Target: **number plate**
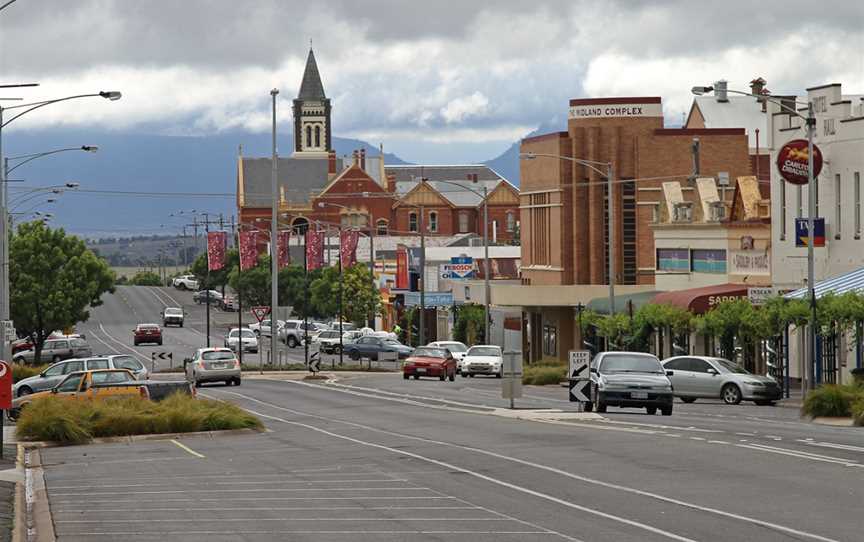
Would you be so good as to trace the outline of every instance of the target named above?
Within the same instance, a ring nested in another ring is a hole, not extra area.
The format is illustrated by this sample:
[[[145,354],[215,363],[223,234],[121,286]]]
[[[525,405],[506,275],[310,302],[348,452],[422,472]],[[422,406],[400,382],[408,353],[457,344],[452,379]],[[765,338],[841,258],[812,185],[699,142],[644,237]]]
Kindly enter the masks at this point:
[[[631,392],[631,398],[634,399],[647,399],[648,397],[648,393],[646,392]]]
[[[417,368],[416,371],[418,373],[426,373],[426,368]]]

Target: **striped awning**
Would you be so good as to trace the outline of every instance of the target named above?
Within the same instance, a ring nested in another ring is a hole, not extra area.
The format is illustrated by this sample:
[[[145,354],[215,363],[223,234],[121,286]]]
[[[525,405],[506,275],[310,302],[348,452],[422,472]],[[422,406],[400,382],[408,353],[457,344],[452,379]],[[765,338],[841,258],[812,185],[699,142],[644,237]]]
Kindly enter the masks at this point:
[[[827,294],[831,293],[839,295],[848,292],[864,292],[864,267],[857,270],[841,275],[818,282],[816,281],[815,290],[817,300]],[[805,299],[808,295],[808,288],[801,288],[785,295],[785,299]]]

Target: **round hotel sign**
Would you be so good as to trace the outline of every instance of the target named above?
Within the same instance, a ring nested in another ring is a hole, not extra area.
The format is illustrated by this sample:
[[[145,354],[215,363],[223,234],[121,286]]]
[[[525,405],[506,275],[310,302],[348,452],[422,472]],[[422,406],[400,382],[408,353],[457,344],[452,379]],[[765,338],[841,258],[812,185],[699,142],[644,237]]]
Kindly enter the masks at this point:
[[[779,150],[776,163],[779,173],[788,183],[799,185],[806,185],[808,182],[808,168],[809,156],[808,141],[801,139],[797,139],[788,142]],[[814,143],[813,148],[814,153],[813,160],[813,177],[816,178],[821,171],[823,163],[822,154],[818,147]]]

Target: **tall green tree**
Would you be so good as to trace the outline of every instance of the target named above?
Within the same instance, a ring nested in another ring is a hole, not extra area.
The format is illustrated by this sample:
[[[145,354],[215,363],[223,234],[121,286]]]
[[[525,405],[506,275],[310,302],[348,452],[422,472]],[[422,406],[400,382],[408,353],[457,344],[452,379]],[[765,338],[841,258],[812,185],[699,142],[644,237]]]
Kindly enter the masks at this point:
[[[344,270],[343,285],[343,318],[360,327],[364,326],[370,315],[377,315],[381,308],[381,297],[377,287],[372,282],[369,269],[366,264],[358,263]]]
[[[225,287],[228,283],[230,273],[237,268],[239,259],[238,251],[235,249],[229,249],[226,253],[225,260],[225,264],[221,269],[208,272],[208,261],[206,252],[197,257],[190,267],[191,273],[195,275],[201,289],[220,289],[223,296],[225,292]]]
[[[106,263],[87,248],[82,240],[75,236],[67,235],[63,229],[52,229],[40,221],[21,224],[11,237],[9,250],[10,292],[11,316],[18,331],[29,337],[35,348],[36,360],[39,361],[45,339],[54,331],[70,327],[89,318],[88,308],[100,306],[103,293],[114,291],[115,276]]]
[[[228,274],[228,285],[242,297],[243,306],[269,306],[271,302],[271,288],[270,259],[266,256],[261,256],[256,266],[241,272],[235,264]]]
[[[311,310],[316,316],[325,317],[333,317],[337,315],[339,304],[339,270],[335,267],[325,267],[321,272],[319,276],[314,280],[310,282]],[[343,306],[345,298],[343,290]]]
[[[485,312],[484,306],[478,304],[470,303],[459,306],[455,316],[453,333],[454,339],[467,345],[485,344],[485,328],[484,324]]]

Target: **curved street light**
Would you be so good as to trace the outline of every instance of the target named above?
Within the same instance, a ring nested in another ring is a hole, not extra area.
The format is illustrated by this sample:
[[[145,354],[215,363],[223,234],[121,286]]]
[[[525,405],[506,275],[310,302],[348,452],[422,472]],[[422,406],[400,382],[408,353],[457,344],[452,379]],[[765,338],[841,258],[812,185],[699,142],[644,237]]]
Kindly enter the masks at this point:
[[[59,153],[73,151],[82,151],[92,153],[98,152],[99,147],[94,145],[81,145],[83,146],[57,149],[45,152],[8,157],[4,158],[4,179],[9,179],[9,174],[20,166],[37,159]],[[10,161],[21,161],[9,168]]]

